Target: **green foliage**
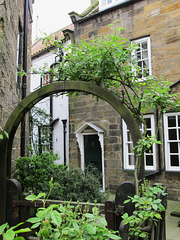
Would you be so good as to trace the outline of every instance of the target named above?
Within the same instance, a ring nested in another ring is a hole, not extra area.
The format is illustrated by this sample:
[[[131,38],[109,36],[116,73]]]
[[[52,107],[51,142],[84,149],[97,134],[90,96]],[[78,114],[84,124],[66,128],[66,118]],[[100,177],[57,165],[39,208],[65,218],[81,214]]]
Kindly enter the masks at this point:
[[[83,41],[69,47],[65,50],[67,53],[57,67],[57,68],[50,72],[54,77],[54,79],[64,81],[85,81],[93,83],[106,89],[117,95],[137,119],[140,120],[144,112],[148,110],[158,108],[163,111],[171,109],[175,104],[173,103],[177,101],[177,94],[172,94],[169,86],[169,82],[163,79],[158,80],[154,77],[145,75],[141,73],[141,69],[137,65],[136,57],[132,58],[132,52],[134,56],[136,56],[135,52],[139,47],[136,45],[121,37],[121,29],[116,29],[115,33],[116,34],[89,40],[88,42]],[[139,80],[137,76],[142,75],[143,79]]]
[[[36,194],[43,192],[49,193],[49,182],[52,176],[56,184],[50,194],[49,198],[53,199],[62,200],[68,200],[86,202],[86,201],[93,202],[95,201],[100,202],[105,202],[108,197],[107,193],[100,192],[101,184],[100,186],[101,175],[98,170],[90,166],[83,171],[80,169],[73,169],[67,170],[67,166],[54,164],[54,161],[57,160],[57,156],[51,153],[43,153],[40,155],[34,155],[31,157],[22,157],[16,160],[16,165],[17,171],[16,173],[17,179],[21,183],[23,190],[27,192],[31,191]]]
[[[29,232],[32,230],[29,228],[19,229],[19,225],[20,226],[24,223],[20,223],[15,226],[14,226],[10,228],[8,224],[9,223],[6,223],[0,226],[0,237],[2,234],[3,240],[25,240],[25,238],[21,236],[18,236],[18,234]],[[17,228],[18,228],[18,230],[14,230]]]
[[[152,136],[146,135],[148,136],[145,136],[138,141],[137,145],[133,148],[133,152],[137,151],[136,152],[137,157],[138,156],[142,156],[143,153],[148,150],[149,150],[149,153],[150,152],[149,148],[150,149],[153,144],[161,144],[161,141],[158,141],[156,136]]]
[[[31,230],[37,229],[36,236],[37,234],[38,239],[42,239],[46,240],[53,239],[51,240],[59,239],[63,240],[70,239],[90,239],[88,240],[99,239],[120,239],[120,237],[116,235],[114,231],[109,230],[106,228],[107,224],[106,220],[100,216],[100,211],[96,206],[92,208],[92,213],[88,213],[89,209],[89,205],[88,203],[83,211],[79,205],[75,206],[70,205],[70,201],[65,204],[53,204],[46,208],[39,208],[37,212],[35,217],[29,219],[26,221],[32,223]],[[26,198],[28,200],[37,200],[40,196],[33,195]],[[44,194],[44,198],[46,197]],[[43,198],[43,202],[45,201]]]
[[[70,204],[70,201],[63,204],[53,204],[46,208],[45,205],[48,197],[54,186],[52,177],[49,183],[50,187],[50,191],[47,197],[47,193],[40,193],[37,195],[30,195],[26,197],[26,200],[35,201],[40,199],[43,203],[43,207],[38,209],[35,217],[30,218],[26,221],[32,224],[31,228],[21,229],[14,231],[15,228],[19,227],[23,222],[9,229],[7,222],[0,227],[0,235],[3,234],[3,240],[23,240],[23,237],[16,237],[18,233],[22,233],[36,230],[36,234],[39,240],[41,239],[48,240],[57,240],[55,239],[63,240],[72,239],[76,240],[83,239],[91,240],[96,239],[96,240],[105,239],[107,240],[112,239],[121,239],[116,232],[108,229],[106,220],[100,216],[100,212],[97,206],[93,207],[92,212],[93,213],[89,213],[89,202],[86,206],[83,211],[80,205],[78,205],[75,207]],[[6,227],[7,229],[6,233],[5,231]]]
[[[135,195],[124,202],[124,204],[130,202],[135,204],[135,210],[131,216],[129,216],[126,212],[122,217],[124,220],[124,224],[129,224],[129,235],[134,236],[144,237],[148,237],[148,233],[143,230],[146,224],[150,223],[153,221],[154,225],[160,218],[161,220],[161,212],[166,210],[165,209],[164,205],[163,207],[162,200],[158,198],[157,199],[157,194],[162,194],[164,197],[166,194],[164,191],[163,187],[162,187],[158,185],[151,187],[148,181],[144,180],[144,182],[141,186],[139,190],[139,194]]]
[[[59,168],[59,169],[64,168],[62,165],[56,165],[55,166],[54,161],[58,159],[58,156],[50,152],[46,152],[39,155],[37,154],[32,155],[34,156],[28,157],[20,157],[20,158],[16,160],[16,177],[17,179],[21,184],[23,190],[29,192],[27,191],[32,191],[36,194],[42,190],[43,190],[43,183],[45,182],[49,182],[49,181],[51,177],[51,173],[52,169]]]
[[[0,141],[2,138],[3,140],[4,134],[7,139],[9,137],[7,132],[3,130],[1,126],[0,127]]]

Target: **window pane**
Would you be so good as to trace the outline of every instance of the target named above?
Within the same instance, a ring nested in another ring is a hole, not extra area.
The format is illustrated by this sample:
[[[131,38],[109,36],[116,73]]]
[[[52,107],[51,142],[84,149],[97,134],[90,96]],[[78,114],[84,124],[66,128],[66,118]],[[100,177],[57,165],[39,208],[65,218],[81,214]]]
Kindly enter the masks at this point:
[[[131,153],[132,152],[133,144],[134,143],[129,143],[128,146],[128,153]]]
[[[175,142],[171,142],[170,145],[170,153],[178,153],[178,143],[177,142],[173,143]]]
[[[169,116],[168,119],[168,127],[175,127],[176,125],[176,117],[174,116]]]
[[[142,42],[142,49],[147,49],[147,42]]]
[[[143,51],[142,54],[142,59],[147,59],[148,57],[148,51]]]
[[[177,140],[177,136],[176,129],[170,129],[168,130],[169,134],[169,140]]]
[[[146,166],[153,166],[153,155],[146,155]]]
[[[134,165],[134,156],[133,155],[129,155],[129,165]]]
[[[180,116],[178,114],[178,125],[180,128]]]
[[[151,119],[149,118],[145,118],[145,120],[147,128],[151,128]]]
[[[102,0],[102,6],[105,6],[106,4],[106,0]]]
[[[141,60],[141,53],[139,52],[137,52],[137,60]]]
[[[128,141],[132,141],[131,135],[129,131],[127,133],[127,139]]]
[[[178,155],[172,155],[171,154],[170,159],[171,166],[179,167],[179,159]]]

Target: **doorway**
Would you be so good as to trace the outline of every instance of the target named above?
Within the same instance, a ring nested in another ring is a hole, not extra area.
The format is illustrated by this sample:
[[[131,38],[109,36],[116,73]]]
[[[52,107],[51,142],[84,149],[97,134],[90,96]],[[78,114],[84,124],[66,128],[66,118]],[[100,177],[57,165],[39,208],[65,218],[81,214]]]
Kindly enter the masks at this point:
[[[101,183],[102,187],[102,191],[105,191],[105,182],[104,161],[104,132],[103,130],[92,123],[87,122],[82,126],[75,132],[80,150],[81,156],[81,169],[84,170],[84,168],[91,164],[95,166],[99,171],[102,175]]]
[[[97,134],[95,135],[84,135],[84,162],[86,168],[90,164],[96,167],[99,171],[100,172],[102,173],[102,153],[100,144],[98,135]]]

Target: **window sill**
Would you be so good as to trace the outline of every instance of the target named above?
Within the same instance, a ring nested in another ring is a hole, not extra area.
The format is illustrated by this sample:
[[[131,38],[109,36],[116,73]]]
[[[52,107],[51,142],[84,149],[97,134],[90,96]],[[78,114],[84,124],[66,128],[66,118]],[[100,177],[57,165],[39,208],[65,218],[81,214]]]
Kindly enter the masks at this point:
[[[160,173],[159,171],[155,170],[150,170],[152,171],[148,170],[145,170],[145,175],[146,177]],[[130,169],[124,169],[122,170],[130,176],[133,176],[134,174],[134,170]]]

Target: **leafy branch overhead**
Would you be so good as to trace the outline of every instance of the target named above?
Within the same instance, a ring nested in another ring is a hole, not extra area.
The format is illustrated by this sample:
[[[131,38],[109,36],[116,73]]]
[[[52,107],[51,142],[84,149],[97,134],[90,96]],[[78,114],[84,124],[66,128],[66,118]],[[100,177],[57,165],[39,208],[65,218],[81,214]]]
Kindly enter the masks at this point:
[[[96,39],[93,39],[88,42],[83,41],[78,43],[75,45],[71,45],[63,51],[65,51],[64,57],[54,69],[50,69],[50,73],[53,79],[53,80],[68,81],[85,81],[93,83],[106,89],[116,94],[131,112],[138,121],[143,122],[142,116],[147,110],[158,109],[163,112],[175,107],[176,106],[175,110],[179,110],[179,103],[177,100],[177,95],[171,93],[170,84],[167,80],[162,79],[158,79],[152,76],[146,76],[141,73],[141,69],[137,65],[136,50],[140,47],[119,36],[121,29],[117,29],[114,35],[109,35],[105,37],[100,37]],[[58,45],[56,40],[56,48],[62,48],[61,43]],[[144,76],[141,80],[137,77],[140,75]]]

